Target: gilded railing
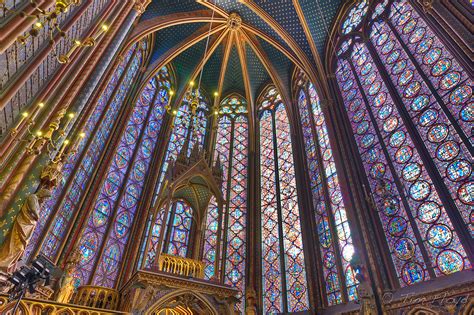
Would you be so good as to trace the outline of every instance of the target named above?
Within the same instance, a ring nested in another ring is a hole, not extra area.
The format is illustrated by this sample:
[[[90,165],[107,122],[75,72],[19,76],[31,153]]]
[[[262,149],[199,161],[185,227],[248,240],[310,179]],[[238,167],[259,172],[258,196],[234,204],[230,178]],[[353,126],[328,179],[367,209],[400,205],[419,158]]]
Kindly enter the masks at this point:
[[[21,299],[21,301],[15,315],[65,315],[63,314],[72,315],[102,315],[123,314],[127,314],[123,312],[113,311],[109,311],[102,309],[96,309],[75,305],[58,303],[53,301],[40,300],[28,298]],[[5,315],[13,315],[12,312],[16,301],[8,302],[8,297],[3,294],[0,297],[0,314]]]
[[[184,258],[176,256],[165,254],[160,254],[158,262],[158,266],[160,271],[171,273],[176,275],[189,277],[200,278],[204,278],[204,270],[205,266],[203,262],[196,260],[188,258]]]
[[[109,288],[97,286],[86,285],[79,287],[73,299],[73,304],[85,306],[93,308],[98,308],[112,310],[116,310],[118,306],[119,302],[119,291]]]

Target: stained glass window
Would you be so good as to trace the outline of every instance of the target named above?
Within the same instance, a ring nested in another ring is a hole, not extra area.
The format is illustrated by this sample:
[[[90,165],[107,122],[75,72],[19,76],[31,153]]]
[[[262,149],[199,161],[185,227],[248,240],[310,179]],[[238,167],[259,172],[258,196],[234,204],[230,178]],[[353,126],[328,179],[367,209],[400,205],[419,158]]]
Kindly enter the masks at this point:
[[[297,195],[291,136],[289,121],[285,107],[275,87],[270,87],[264,92],[259,111],[260,167],[261,200],[262,280],[263,306],[264,313],[294,312],[307,310],[309,306],[300,218]]]
[[[86,220],[78,244],[82,257],[76,268],[74,276],[79,284],[91,282],[95,285],[113,287],[120,268],[123,253],[128,240],[130,229],[134,219],[136,207],[143,188],[144,178],[147,172],[161,126],[164,113],[164,108],[167,104],[169,86],[170,84],[166,68],[151,79],[140,94],[130,115],[123,131],[98,192],[92,205],[92,209]]]
[[[119,63],[105,87],[104,91],[99,98],[84,127],[85,137],[79,145],[77,153],[69,158],[66,162],[63,171],[63,179],[54,190],[52,196],[42,207],[40,218],[25,253],[25,257],[37,254],[36,249],[42,254],[54,261],[57,256],[72,221],[77,213],[82,196],[103,151],[107,140],[124,102],[123,101],[130,89],[131,84],[144,60],[144,55],[147,43],[146,39],[134,45],[124,54],[123,61]]]
[[[154,199],[154,203],[157,202],[165,176],[171,161],[176,159],[184,144],[186,137],[190,137],[188,152],[188,156],[197,140],[199,145],[202,149],[206,137],[207,123],[207,118],[209,110],[209,102],[202,91],[199,96],[200,101],[197,107],[195,120],[193,124],[196,133],[196,137],[191,137],[190,130],[190,125],[191,111],[190,113],[191,94],[187,93],[184,98],[183,102],[177,111],[174,120],[174,126],[168,144],[167,150],[161,166],[160,175],[155,190]],[[148,225],[151,232],[146,235],[142,252],[140,254],[142,263],[141,267],[148,268],[152,266],[157,254],[162,251],[168,252],[167,240],[162,236],[160,244],[160,233],[167,235],[173,221],[174,217],[170,215],[175,208],[173,204],[169,209],[163,208],[150,216]],[[181,253],[188,252],[183,247]],[[167,228],[163,228],[163,223],[165,223]],[[182,207],[188,207],[184,203]],[[164,218],[165,214],[169,217]],[[155,203],[153,207],[157,206]]]
[[[203,251],[203,260],[206,264],[205,274],[206,278],[220,278],[219,271],[216,272],[215,265],[224,266],[224,283],[238,288],[244,296],[245,281],[246,255],[247,197],[248,131],[247,104],[245,100],[237,95],[231,95],[221,102],[214,159],[220,159],[224,171],[222,193],[226,203],[220,212],[214,199],[208,209]],[[224,264],[215,261],[218,244]],[[239,303],[238,308],[243,312],[245,303]],[[219,231],[221,238],[218,242]]]
[[[323,274],[328,305],[338,304],[343,302],[342,282],[346,290],[347,298],[354,301],[357,297],[355,274],[350,265],[354,250],[351,234],[337,174],[325,120],[318,95],[312,83],[302,79],[298,97],[298,106],[302,125],[307,164],[310,174],[310,180],[317,233],[319,241],[320,256],[322,260]]]
[[[336,77],[340,92],[359,152],[391,256],[393,271],[398,276],[400,285],[404,286],[470,268],[472,263],[464,248],[465,235],[474,235],[472,209],[473,182],[472,173],[472,115],[472,82],[467,73],[407,0],[373,2],[374,9],[366,27],[370,41],[365,44],[357,33],[350,33],[362,29],[360,25],[347,32],[338,49]],[[464,221],[464,225],[454,223]]]

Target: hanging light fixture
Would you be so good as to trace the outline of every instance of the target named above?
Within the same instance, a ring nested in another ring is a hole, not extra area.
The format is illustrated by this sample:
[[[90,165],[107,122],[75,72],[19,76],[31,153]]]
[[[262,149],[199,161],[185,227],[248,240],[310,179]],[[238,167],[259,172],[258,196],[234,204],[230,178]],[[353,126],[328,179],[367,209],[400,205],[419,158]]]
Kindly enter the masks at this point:
[[[61,15],[69,11],[72,7],[81,5],[81,0],[56,0],[55,5],[53,10],[47,11],[37,7],[35,1],[30,1],[35,7],[34,14],[28,14],[23,11],[19,11],[7,8],[6,4],[6,0],[0,0],[0,8],[3,12],[4,16],[7,13],[19,15],[21,17],[36,18],[29,31],[17,37],[17,41],[22,45],[26,45],[29,39],[39,36],[42,29],[44,28],[48,30],[49,42],[52,47],[54,57],[56,57],[57,61],[62,64],[68,63],[72,54],[79,48],[94,46],[101,35],[108,31],[109,28],[107,24],[102,24],[95,34],[84,39],[68,37],[65,31],[61,29],[58,19]],[[57,34],[72,44],[71,48],[65,54],[58,54],[55,45],[56,41],[54,37]]]

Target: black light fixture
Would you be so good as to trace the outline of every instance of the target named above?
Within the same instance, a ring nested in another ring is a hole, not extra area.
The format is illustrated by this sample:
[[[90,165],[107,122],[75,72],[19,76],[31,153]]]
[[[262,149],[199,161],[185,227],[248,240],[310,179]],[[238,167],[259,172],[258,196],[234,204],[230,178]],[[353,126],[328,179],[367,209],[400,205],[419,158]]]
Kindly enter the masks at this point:
[[[39,256],[31,262],[31,266],[23,266],[18,270],[13,273],[9,280],[13,285],[9,292],[9,301],[17,300],[11,314],[15,314],[21,300],[26,295],[27,291],[31,294],[35,293],[38,285],[46,286],[50,286],[51,264],[44,257]]]

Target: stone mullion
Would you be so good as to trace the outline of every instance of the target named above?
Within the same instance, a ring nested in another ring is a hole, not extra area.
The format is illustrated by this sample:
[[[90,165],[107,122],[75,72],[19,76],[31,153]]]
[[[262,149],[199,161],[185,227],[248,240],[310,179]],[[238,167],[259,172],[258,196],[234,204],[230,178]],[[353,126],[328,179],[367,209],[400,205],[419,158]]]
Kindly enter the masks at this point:
[[[112,145],[118,143],[121,132],[132,109],[131,106],[126,106],[133,90],[133,86],[131,86],[124,100],[114,126],[109,135],[109,137],[104,145],[104,151],[97,162],[97,167],[91,175],[78,205],[75,216],[71,221],[68,233],[66,234],[65,241],[58,252],[58,256],[62,259],[66,258],[72,250],[75,244],[80,238],[87,222],[88,214],[94,210],[90,208],[99,194],[101,185],[105,179],[104,178],[112,157],[114,147]],[[115,89],[108,102],[112,102],[130,67],[137,53],[138,45],[134,52]],[[99,177],[99,181],[93,181]],[[93,194],[86,194],[93,191]],[[138,76],[136,73],[134,79]]]
[[[165,216],[162,223],[164,228],[161,233],[163,235],[163,239],[158,243],[157,249],[155,256],[156,257],[160,255],[162,253],[168,254],[168,249],[170,242],[171,235],[171,231],[173,227],[173,224],[174,218],[176,214],[176,201],[171,201],[171,202],[167,208],[168,209],[171,207],[171,210],[168,210],[169,215],[165,215]],[[159,244],[160,246],[161,242],[163,245],[160,251],[157,250],[161,248],[160,247]],[[156,263],[156,259],[155,257],[155,261]]]
[[[62,88],[56,91],[55,96],[58,101],[52,105],[53,109],[40,114],[38,121],[43,126],[47,125],[54,118],[58,111],[66,109],[73,101],[73,97],[78,96],[78,90],[84,86],[90,90],[94,88],[97,83],[94,79],[86,83],[85,80],[95,73],[93,70],[94,65],[101,65],[102,61],[99,62],[99,58],[106,56],[106,60],[110,60],[108,55],[111,48],[115,54],[119,46],[115,43],[117,37],[120,41],[125,37],[117,33],[122,25],[130,26],[130,21],[136,17],[136,13],[130,13],[133,7],[127,2],[114,10],[115,17],[115,21],[112,25],[109,33],[105,35],[105,39],[100,42],[96,48],[88,53],[89,62],[85,64],[76,64],[78,69],[72,76],[65,79],[60,82]],[[44,153],[39,156],[31,155],[26,155],[21,151],[26,145],[22,145],[18,148],[9,145],[13,142],[13,137],[7,137],[6,142],[10,143],[1,147],[11,151],[16,150],[16,155],[11,154],[9,165],[9,169],[14,171],[8,179],[3,178],[4,190],[0,199],[0,208],[8,203],[12,213],[16,213],[21,205],[21,199],[28,194],[33,193],[39,183],[39,175],[42,169],[49,161],[49,157]],[[24,182],[27,173],[36,177],[27,187]],[[11,199],[14,193],[16,197],[15,201]],[[91,86],[88,85],[91,81],[96,83]],[[78,103],[83,103],[86,101],[79,99]],[[0,243],[3,239],[0,234]],[[11,225],[6,228],[10,229]]]
[[[466,135],[462,129],[459,125],[456,118],[455,118],[447,107],[441,96],[440,96],[427,76],[421,68],[417,61],[413,56],[411,52],[406,46],[395,28],[391,22],[389,18],[385,22],[389,27],[402,48],[405,52],[410,60],[413,64],[415,66],[416,70],[432,94],[453,127],[470,153],[474,156],[474,149]],[[382,64],[379,58],[375,48],[369,40],[366,47],[371,51],[372,54],[376,53],[376,58],[374,58],[374,62]],[[381,75],[387,77],[385,72],[381,71]],[[399,98],[401,103],[399,104],[403,104],[403,101]],[[461,81],[458,85],[462,85]],[[390,84],[391,87],[391,80],[389,80]],[[402,111],[406,113],[406,110]],[[409,117],[408,113],[407,115],[408,119]],[[394,88],[395,92],[397,90]],[[398,92],[397,95],[398,98]]]
[[[229,151],[227,175],[226,192],[225,200],[225,204],[223,204],[223,208],[225,208],[224,212],[223,210],[224,220],[222,227],[223,236],[221,237],[222,241],[221,247],[222,249],[221,258],[222,256],[221,274],[221,282],[225,284],[226,268],[227,252],[226,247],[227,249],[228,234],[227,232],[229,228],[230,203],[231,178],[233,163],[234,137],[235,129],[235,119],[231,119],[231,134],[229,144]]]
[[[32,252],[31,257],[36,257],[39,253],[47,233],[51,227],[52,222],[65,196],[69,191],[70,188],[73,183],[73,180],[78,171],[83,160],[90,146],[94,139],[92,135],[96,134],[101,125],[100,122],[103,121],[105,115],[110,106],[110,98],[101,113],[101,117],[98,124],[94,128],[91,136],[87,139],[87,143],[84,147],[80,156],[75,162],[74,170],[70,173],[68,183],[64,186],[60,195],[48,220],[43,229],[43,234],[38,240],[38,244],[36,250]],[[107,87],[108,81],[113,75],[117,68],[120,62],[117,62],[111,69],[110,73],[108,73],[107,78],[104,83],[100,89],[102,92]],[[87,120],[94,111],[95,107],[89,107],[88,109],[89,113],[83,117],[79,125],[82,126],[86,123]],[[92,101],[91,103],[97,103],[99,99],[100,95],[97,95]],[[118,90],[118,84],[117,84],[113,91]],[[81,127],[77,127],[76,130],[81,130]],[[125,73],[122,73],[120,80]],[[115,92],[111,93],[114,94]]]
[[[394,277],[395,271],[392,265],[391,260],[383,249],[388,248],[388,245],[384,236],[383,231],[380,231],[380,224],[374,211],[361,211],[364,209],[375,210],[370,204],[367,199],[366,192],[363,187],[369,187],[367,180],[363,171],[357,148],[352,138],[352,130],[346,116],[342,113],[340,104],[345,104],[338,92],[337,84],[332,77],[329,84],[330,89],[335,98],[334,106],[328,109],[327,113],[330,118],[333,132],[337,140],[335,142],[337,150],[333,151],[339,156],[337,160],[341,165],[343,181],[348,182],[346,190],[349,197],[351,206],[347,212],[355,219],[351,226],[356,228],[355,230],[360,231],[362,235],[357,238],[360,243],[358,249],[359,252],[363,253],[363,261],[368,262],[367,271],[370,273],[366,275],[371,280],[371,284],[376,293],[377,307],[380,307],[380,297],[383,290],[391,288],[398,287],[398,279]]]
[[[254,229],[253,230],[249,224],[249,231],[253,231],[253,233],[248,233],[251,241],[247,249],[247,253],[249,253],[249,264],[247,266],[249,277],[248,285],[250,286],[250,281],[254,281],[255,297],[255,302],[256,312],[258,313],[263,311],[263,307],[262,303],[263,299],[262,288],[262,280],[263,276],[262,269],[262,231],[261,214],[262,210],[261,203],[261,176],[260,167],[261,163],[260,150],[260,135],[260,119],[254,119],[255,125],[255,134],[249,134],[249,138],[254,136],[254,147],[251,147],[249,158],[249,180],[248,185],[250,194],[248,199],[249,211],[248,221],[253,225]],[[250,248],[254,248],[256,253],[251,252]],[[254,247],[251,246],[253,242]]]
[[[90,282],[96,276],[97,268],[104,254],[106,244],[109,238],[111,231],[112,230],[118,213],[117,212],[120,206],[122,197],[124,196],[126,189],[125,185],[127,182],[131,172],[139,150],[141,149],[142,142],[147,126],[152,114],[155,104],[156,98],[159,92],[159,87],[157,82],[157,87],[151,100],[146,118],[143,121],[143,126],[136,141],[135,149],[129,159],[128,166],[123,178],[121,186],[119,189],[116,202],[111,212],[113,214],[108,219],[109,223],[104,234],[104,238],[98,254],[98,258],[94,267],[91,272]],[[135,85],[135,91],[131,90],[130,95],[136,95],[132,99],[136,100],[132,104],[130,113],[127,120],[133,115],[134,110],[138,104],[140,98],[138,93],[143,92],[138,90],[138,85]],[[126,131],[127,124],[125,124],[117,143],[119,143]],[[114,151],[111,157],[108,168],[112,165],[113,161],[112,160],[116,153],[116,151]],[[122,260],[118,262],[119,266],[123,261],[123,254],[122,256]],[[129,243],[127,242],[124,247]],[[94,209],[91,210],[93,213]]]
[[[286,275],[285,250],[283,239],[284,238],[283,229],[283,222],[281,202],[280,187],[279,173],[280,173],[279,167],[278,154],[278,140],[276,136],[276,126],[275,109],[271,110],[272,132],[272,142],[274,153],[274,160],[276,191],[276,205],[278,217],[279,244],[280,273],[281,285],[281,295],[283,307],[283,312],[287,312],[288,310]]]
[[[325,305],[326,295],[326,290],[324,284],[324,279],[320,271],[322,270],[322,261],[319,250],[319,237],[318,233],[314,233],[316,225],[313,211],[315,207],[312,204],[312,191],[309,176],[308,178],[309,170],[306,162],[307,158],[304,153],[306,150],[301,140],[303,139],[301,121],[299,110],[295,110],[295,118],[289,126],[293,126],[294,134],[292,141],[296,149],[294,157],[296,167],[295,171],[299,173],[297,185],[298,197],[301,204],[300,210],[301,216],[300,223],[302,226],[302,234],[306,264],[306,275],[309,292],[308,296],[311,308],[315,310]],[[298,108],[298,94],[297,92],[294,101],[295,107]],[[311,240],[316,240],[315,244]],[[295,90],[299,91],[298,86]],[[316,244],[315,247],[310,245]]]
[[[401,200],[406,210],[407,215],[415,237],[424,261],[425,261],[426,267],[431,279],[437,278],[436,276],[429,256],[414,217],[411,210],[412,209],[407,200],[408,196],[405,195],[405,190],[399,178],[399,174],[393,166],[391,157],[387,150],[386,145],[376,122],[376,118],[375,118],[366,95],[354,66],[351,60],[348,60],[359,90],[363,99],[368,112],[375,131],[389,168],[392,174],[394,182],[400,194]],[[374,57],[374,63],[378,66],[376,61]],[[369,49],[370,53],[374,53]],[[387,87],[389,91],[391,90]]]
[[[340,282],[341,288],[341,295],[343,303],[347,303],[348,301],[347,288],[345,278],[345,272],[341,262],[342,256],[340,245],[338,241],[336,225],[334,219],[333,209],[330,200],[330,196],[327,185],[327,180],[326,175],[324,171],[324,166],[323,161],[320,150],[320,143],[318,138],[311,104],[311,100],[307,89],[303,89],[306,95],[306,104],[309,115],[313,140],[316,146],[316,153],[318,161],[324,197],[325,206],[328,216],[330,226],[331,236],[336,258],[336,264],[338,272],[338,277]]]
[[[458,7],[463,4],[450,0],[432,0],[428,1],[424,0],[409,0],[412,6],[431,29],[434,33],[445,45],[453,55],[462,65],[465,70],[473,77],[472,68],[472,43],[469,43],[470,39],[468,35],[472,36],[474,29],[474,25],[472,22],[472,15],[469,14],[469,8],[466,7],[462,8]],[[456,20],[456,24],[451,20]]]
[[[398,110],[405,124],[408,133],[413,141],[427,172],[433,183],[435,190],[446,207],[446,212],[459,236],[462,244],[470,260],[474,262],[474,245],[472,239],[460,214],[457,207],[452,198],[444,181],[441,177],[434,162],[426,148],[423,141],[406,108],[403,101],[397,92],[389,76],[384,70],[384,66],[375,48],[369,40],[366,46],[373,58],[374,63],[380,71],[380,76],[384,81],[388,90],[394,101],[395,106]],[[431,85],[427,82],[420,69],[419,72],[426,84],[431,87]],[[399,41],[400,39],[393,29],[392,30]],[[405,49],[407,48],[400,41],[400,45]],[[407,52],[409,57],[413,59],[413,56]],[[463,139],[462,134],[457,133]],[[449,120],[450,115],[447,115]],[[440,101],[437,102],[442,105]],[[440,107],[444,110],[443,106]]]
[[[76,163],[74,171],[70,175],[70,182],[64,187],[53,212],[57,213],[63,203],[64,197],[67,195],[80,166],[86,155],[97,131],[100,127],[110,106],[113,99],[118,91],[119,87],[123,81],[130,66],[135,52],[131,57],[128,63],[124,69],[105,107],[101,114],[101,117],[98,122],[93,131],[93,135],[89,137],[87,146],[84,147],[81,156]],[[42,246],[54,220],[55,215],[51,213],[49,221],[45,226],[42,237],[39,239],[37,249],[32,256],[33,257],[39,252]],[[78,206],[76,213],[69,223],[69,230],[71,230],[73,222],[75,221],[80,211]],[[91,180],[95,175],[96,170],[91,175],[88,181],[88,184],[84,192],[88,190],[88,186],[91,184]],[[64,248],[69,232],[67,232],[61,245],[61,249]],[[101,164],[101,159],[105,156],[105,150],[97,162],[97,166]],[[55,260],[57,261],[61,255],[61,250],[58,250]],[[109,80],[118,65],[117,64],[114,70],[110,72]],[[107,143],[105,143],[104,148],[106,147]],[[93,100],[98,102],[98,97],[97,100]]]
[[[155,187],[160,174],[160,170],[162,165],[161,161],[166,151],[162,149],[169,133],[171,120],[169,115],[165,115],[162,127],[158,136],[158,141],[155,146],[153,154],[145,181],[141,199],[137,201],[136,218],[130,231],[130,243],[139,243],[139,246],[130,246],[125,249],[125,253],[123,257],[123,261],[130,261],[131,263],[122,265],[122,272],[118,279],[117,283],[124,283],[130,275],[135,269],[139,269],[142,267],[137,265],[140,259],[140,249],[144,246],[142,261],[146,260],[146,251],[148,238],[146,238],[147,230],[151,231],[154,223],[150,220],[150,227],[147,227],[147,223],[153,210],[152,205],[155,193]]]

